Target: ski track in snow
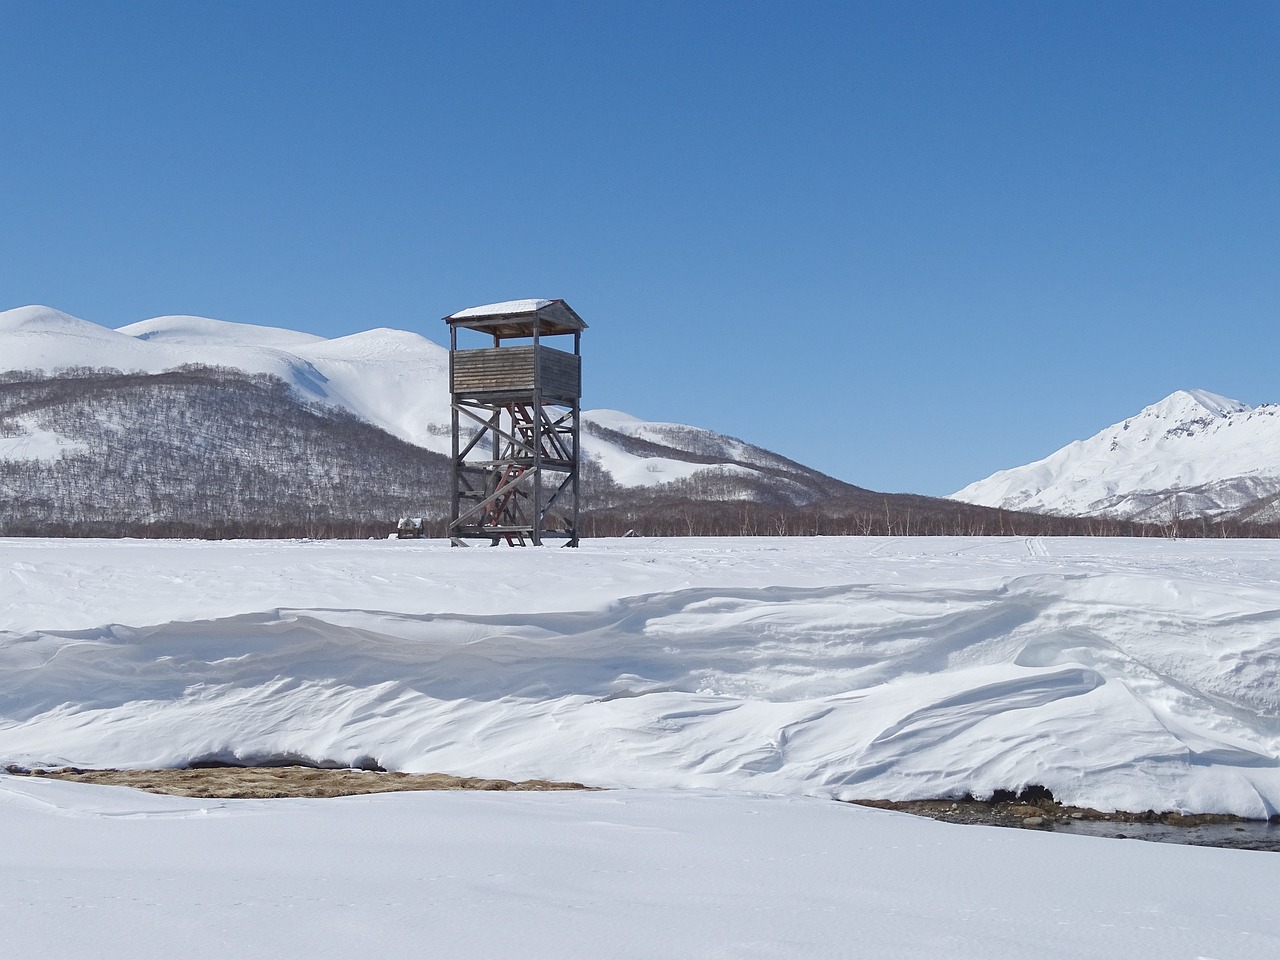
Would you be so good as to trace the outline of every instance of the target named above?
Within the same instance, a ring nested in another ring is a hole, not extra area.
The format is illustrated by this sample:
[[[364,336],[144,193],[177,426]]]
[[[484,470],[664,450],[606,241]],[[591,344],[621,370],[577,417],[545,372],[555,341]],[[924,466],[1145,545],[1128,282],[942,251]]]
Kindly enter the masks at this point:
[[[604,786],[744,790],[825,797],[925,797],[1045,784],[1060,800],[1106,808],[1223,811],[1261,817],[1280,810],[1280,545],[1247,540],[859,539],[587,541],[580,550],[452,550],[438,543],[0,541],[0,761],[27,765],[170,766],[200,758],[245,759],[289,755],[348,762],[371,756],[389,768],[489,776],[575,779]]]

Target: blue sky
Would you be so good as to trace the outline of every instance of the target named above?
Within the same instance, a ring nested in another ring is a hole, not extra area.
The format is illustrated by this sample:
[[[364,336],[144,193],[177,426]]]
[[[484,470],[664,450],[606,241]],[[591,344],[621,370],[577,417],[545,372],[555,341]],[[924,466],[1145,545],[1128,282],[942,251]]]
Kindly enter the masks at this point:
[[[943,494],[997,470],[1043,456],[1181,388],[1200,387],[1252,403],[1280,401],[1275,350],[1280,303],[1280,5],[1273,2],[558,3],[92,2],[0,0],[0,130],[0,308],[40,302],[111,327],[171,312],[290,327],[333,337],[381,325],[415,330],[444,343],[443,314],[478,303],[521,297],[564,297],[585,317],[584,403],[729,432],[871,489]]]

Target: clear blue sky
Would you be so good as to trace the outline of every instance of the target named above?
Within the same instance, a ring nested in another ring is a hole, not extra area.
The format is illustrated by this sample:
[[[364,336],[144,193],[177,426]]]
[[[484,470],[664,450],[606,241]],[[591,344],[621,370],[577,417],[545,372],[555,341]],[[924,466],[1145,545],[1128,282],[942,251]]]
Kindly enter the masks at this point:
[[[478,303],[521,297],[565,297],[592,326],[585,337],[585,404],[720,429],[873,489],[941,494],[1084,437],[1179,388],[1200,387],[1252,403],[1280,401],[1276,354],[1280,313],[1280,2],[965,2],[701,3],[79,2],[0,0],[0,308],[40,302],[111,327],[171,312],[290,327],[333,337],[381,325],[412,329],[444,342],[442,315]]]

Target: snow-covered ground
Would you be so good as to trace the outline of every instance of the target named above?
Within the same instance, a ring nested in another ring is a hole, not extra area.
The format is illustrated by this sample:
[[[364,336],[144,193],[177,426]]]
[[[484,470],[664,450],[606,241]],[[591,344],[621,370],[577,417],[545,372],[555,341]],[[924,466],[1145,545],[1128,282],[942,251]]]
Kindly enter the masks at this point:
[[[370,756],[388,768],[513,778],[548,777],[612,786],[741,789],[834,798],[916,798],[1044,784],[1061,800],[1103,808],[1220,811],[1265,818],[1280,810],[1280,545],[1270,541],[836,538],[585,542],[580,550],[451,549],[441,542],[280,542],[0,541],[0,761],[32,765],[179,765],[195,759],[292,755],[349,763]]]
[[[180,763],[195,757],[293,753],[348,762],[366,754],[399,769],[578,779],[620,789],[584,794],[397,794],[334,800],[196,801],[0,774],[0,904],[6,956],[44,958],[439,956],[516,954],[531,958],[1083,958],[1256,960],[1280,952],[1272,854],[949,825],[830,802],[829,796],[918,796],[1043,782],[1062,799],[1104,806],[1274,813],[1280,794],[1277,770],[1280,546],[1272,542],[964,539],[586,541],[579,550],[453,549],[431,542],[278,542],[0,541],[0,762],[139,766]]]
[[[157,797],[128,790],[0,776],[0,907],[6,956],[28,960],[182,958],[220,960],[516,956],[533,960],[709,958],[991,960],[1123,958],[1127,960],[1261,960],[1280,952],[1280,920],[1274,908],[1275,855],[951,825],[811,799],[742,794],[638,790],[585,794],[390,794],[334,800],[212,801]]]

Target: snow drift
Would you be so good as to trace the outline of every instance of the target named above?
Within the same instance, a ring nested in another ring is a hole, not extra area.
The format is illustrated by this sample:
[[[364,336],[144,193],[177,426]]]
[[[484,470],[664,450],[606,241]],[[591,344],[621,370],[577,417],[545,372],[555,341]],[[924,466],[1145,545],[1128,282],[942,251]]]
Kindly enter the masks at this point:
[[[1280,593],[1280,547],[1270,541],[844,539],[585,542],[579,551],[451,550],[436,542],[159,542],[2,541],[0,559],[0,760],[26,765],[147,766],[292,755],[350,763],[371,756],[390,768],[524,779],[540,776],[614,786],[746,789],[841,798],[915,798],[1044,784],[1062,801],[1105,808],[1218,811],[1268,818],[1280,808]]]

